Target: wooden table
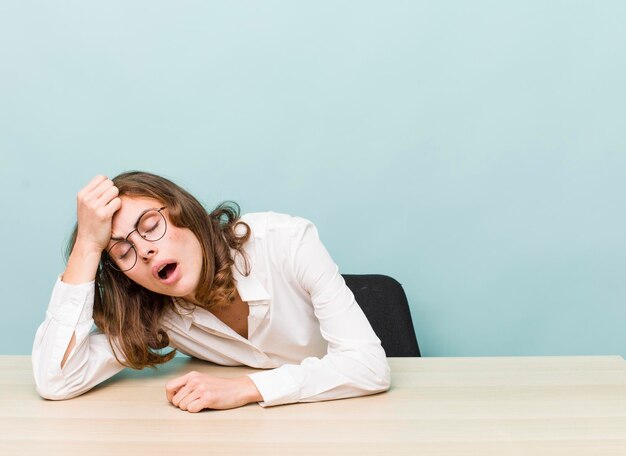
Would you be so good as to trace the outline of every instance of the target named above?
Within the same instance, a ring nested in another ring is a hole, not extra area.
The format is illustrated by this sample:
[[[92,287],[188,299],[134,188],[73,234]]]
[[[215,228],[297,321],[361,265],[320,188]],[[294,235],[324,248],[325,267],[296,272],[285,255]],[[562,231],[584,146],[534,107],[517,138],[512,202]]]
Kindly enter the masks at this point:
[[[318,403],[305,403],[265,408],[252,404],[235,410],[188,413],[169,404],[165,398],[164,385],[170,379],[193,370],[225,376],[239,376],[253,369],[224,367],[178,357],[157,371],[124,371],[83,396],[67,401],[45,401],[35,392],[29,356],[0,356],[0,455],[59,454],[67,455],[122,454],[144,455],[177,454],[250,455],[256,454],[287,455],[370,455],[405,454],[409,455],[626,455],[626,362],[618,356],[578,357],[421,358],[389,358],[392,369],[392,389],[387,393],[366,397]]]

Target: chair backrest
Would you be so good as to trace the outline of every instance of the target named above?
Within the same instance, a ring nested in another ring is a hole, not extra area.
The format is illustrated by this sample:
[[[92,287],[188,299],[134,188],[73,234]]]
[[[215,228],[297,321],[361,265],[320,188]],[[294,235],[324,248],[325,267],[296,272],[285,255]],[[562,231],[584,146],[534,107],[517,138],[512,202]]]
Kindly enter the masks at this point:
[[[349,275],[343,275],[347,285],[353,293],[357,302],[370,322],[374,331],[379,338],[388,357],[419,357],[420,353],[406,295],[400,283],[388,276],[382,275]]]

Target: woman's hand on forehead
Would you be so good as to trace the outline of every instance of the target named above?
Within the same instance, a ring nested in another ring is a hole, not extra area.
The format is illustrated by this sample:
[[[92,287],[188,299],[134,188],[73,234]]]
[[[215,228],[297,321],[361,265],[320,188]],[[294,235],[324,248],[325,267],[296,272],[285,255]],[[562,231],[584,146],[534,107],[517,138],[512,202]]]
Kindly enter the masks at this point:
[[[78,222],[77,243],[84,247],[90,248],[101,251],[107,247],[111,236],[113,215],[121,208],[121,200],[119,196],[119,189],[114,185],[113,181],[104,176],[99,175],[95,177],[82,189],[77,194],[77,214]]]

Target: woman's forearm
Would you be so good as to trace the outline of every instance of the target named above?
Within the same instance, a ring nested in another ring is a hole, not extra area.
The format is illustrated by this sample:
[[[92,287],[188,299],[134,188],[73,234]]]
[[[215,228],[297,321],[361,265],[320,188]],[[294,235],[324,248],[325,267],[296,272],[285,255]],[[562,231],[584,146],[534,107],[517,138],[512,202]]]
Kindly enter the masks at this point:
[[[67,265],[66,269],[62,276],[62,281],[67,284],[76,285],[90,282],[95,279],[101,255],[101,251],[95,249],[82,246],[77,243],[71,253]]]

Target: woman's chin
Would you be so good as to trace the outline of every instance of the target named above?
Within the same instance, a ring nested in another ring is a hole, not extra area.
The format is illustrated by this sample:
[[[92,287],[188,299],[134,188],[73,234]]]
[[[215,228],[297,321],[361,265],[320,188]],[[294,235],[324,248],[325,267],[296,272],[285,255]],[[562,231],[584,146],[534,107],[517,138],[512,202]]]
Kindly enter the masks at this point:
[[[195,295],[196,287],[192,284],[179,283],[176,286],[164,293],[172,297],[185,299],[185,300],[193,302]]]

